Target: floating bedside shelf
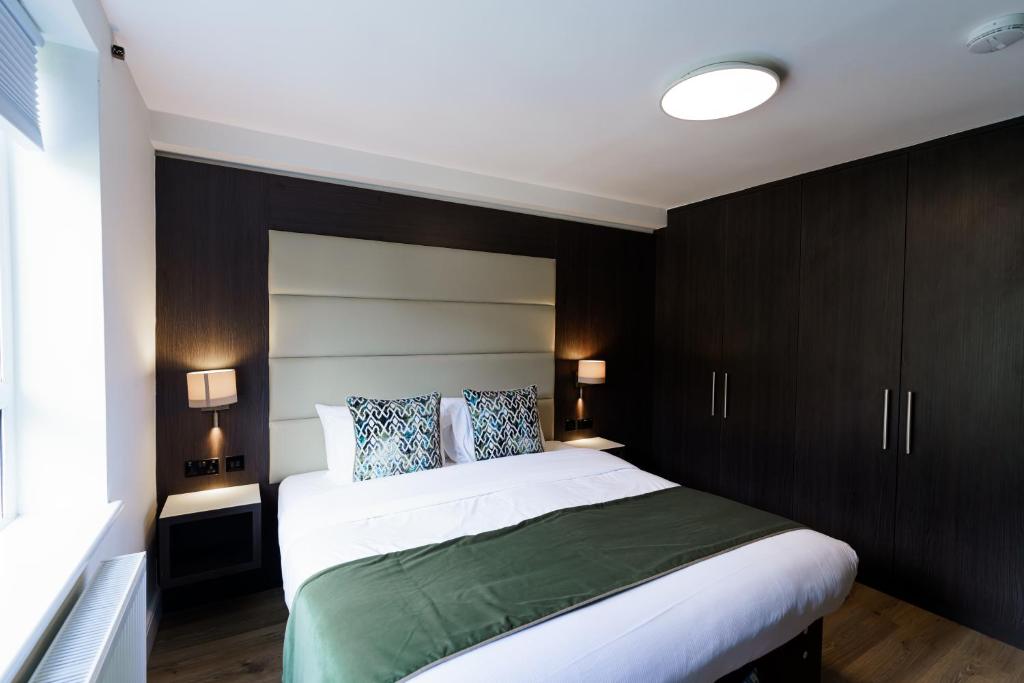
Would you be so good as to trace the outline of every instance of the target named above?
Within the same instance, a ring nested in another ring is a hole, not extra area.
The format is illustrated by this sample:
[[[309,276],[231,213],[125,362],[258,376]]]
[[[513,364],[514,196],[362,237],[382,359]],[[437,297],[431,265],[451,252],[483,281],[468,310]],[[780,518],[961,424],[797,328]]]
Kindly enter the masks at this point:
[[[169,588],[259,568],[261,564],[261,500],[258,483],[168,496],[158,521],[160,586]]]
[[[613,450],[626,447],[625,445],[611,440],[599,437],[578,439],[564,442],[565,444],[573,447],[607,451]]]

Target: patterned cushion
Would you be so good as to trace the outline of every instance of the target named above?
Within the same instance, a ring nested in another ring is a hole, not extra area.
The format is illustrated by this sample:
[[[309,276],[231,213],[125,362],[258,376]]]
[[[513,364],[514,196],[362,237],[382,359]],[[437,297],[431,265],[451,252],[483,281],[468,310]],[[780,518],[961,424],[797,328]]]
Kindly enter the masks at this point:
[[[471,420],[476,461],[521,454],[543,452],[544,448],[541,426],[537,404],[537,385],[532,385],[522,389],[503,391],[480,391],[467,389],[463,391]]]
[[[428,395],[394,400],[368,398],[353,396],[346,398],[355,428],[356,454],[353,475],[353,482],[441,467],[443,463],[440,445],[439,393],[433,393]]]

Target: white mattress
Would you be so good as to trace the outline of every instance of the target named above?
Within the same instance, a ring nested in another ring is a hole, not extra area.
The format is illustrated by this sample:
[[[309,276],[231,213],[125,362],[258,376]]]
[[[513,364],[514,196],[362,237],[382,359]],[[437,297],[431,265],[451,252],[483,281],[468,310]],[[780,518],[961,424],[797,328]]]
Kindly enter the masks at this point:
[[[599,681],[711,681],[787,642],[819,618],[837,609],[850,591],[856,573],[857,557],[849,545],[810,530],[795,530],[743,546],[467,652],[420,673],[416,681],[542,680]],[[318,571],[349,560],[414,547],[511,525],[553,510],[636,495],[676,485],[606,453],[581,449],[567,450],[505,458],[356,483],[341,481],[326,471],[290,476],[281,484],[279,496],[279,529],[285,597],[289,607],[300,584]]]

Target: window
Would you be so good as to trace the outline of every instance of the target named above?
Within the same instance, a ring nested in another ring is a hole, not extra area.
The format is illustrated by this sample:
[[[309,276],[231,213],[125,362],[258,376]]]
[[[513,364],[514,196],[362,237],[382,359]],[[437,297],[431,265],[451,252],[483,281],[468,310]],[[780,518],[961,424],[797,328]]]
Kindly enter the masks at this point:
[[[14,137],[31,144],[34,149],[42,149],[38,87],[37,51],[43,44],[41,32],[19,0],[0,0],[0,91],[0,528],[12,519],[17,512],[15,496],[15,442],[14,415],[15,409],[13,335],[14,283],[11,228],[11,157],[9,144]]]
[[[4,131],[0,128],[0,527],[15,515],[14,486],[14,431],[12,427],[14,408],[12,334],[13,319],[12,310],[12,271],[11,244],[7,141]]]
[[[13,358],[13,317],[11,235],[11,217],[9,195],[9,159],[7,137],[4,130],[0,127],[0,528],[16,514],[14,490],[14,473],[15,459],[13,419],[14,415]]]

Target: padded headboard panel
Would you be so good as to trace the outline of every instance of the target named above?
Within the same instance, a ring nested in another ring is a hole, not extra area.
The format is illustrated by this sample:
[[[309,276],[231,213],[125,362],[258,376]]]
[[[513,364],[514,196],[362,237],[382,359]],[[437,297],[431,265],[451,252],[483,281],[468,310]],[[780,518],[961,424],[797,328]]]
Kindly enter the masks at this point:
[[[321,429],[314,404],[343,405],[348,395],[390,398],[440,391],[444,396],[461,396],[462,388],[499,389],[538,384],[542,424],[547,438],[553,434],[555,303],[555,260],[549,259],[275,231],[269,231],[269,257],[270,483],[275,483],[292,474],[327,468]]]

